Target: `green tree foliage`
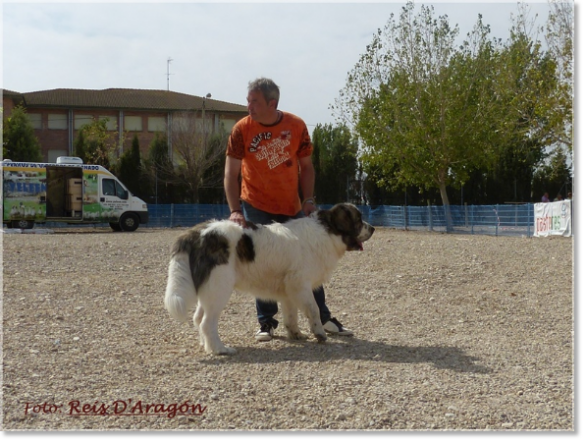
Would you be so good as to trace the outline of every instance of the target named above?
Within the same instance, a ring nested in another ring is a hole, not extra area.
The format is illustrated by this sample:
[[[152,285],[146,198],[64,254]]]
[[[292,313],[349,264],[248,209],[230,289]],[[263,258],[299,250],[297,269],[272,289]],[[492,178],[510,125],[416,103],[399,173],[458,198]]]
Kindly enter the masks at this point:
[[[123,153],[120,157],[117,169],[117,173],[119,178],[128,188],[132,193],[139,196],[143,196],[143,170],[141,162],[140,149],[139,141],[137,135],[134,135],[132,142],[131,148]]]
[[[514,20],[509,39],[497,55],[497,90],[501,100],[507,105],[502,108],[504,117],[510,124],[512,132],[507,142],[500,145],[497,161],[490,170],[484,170],[487,192],[498,202],[518,201],[523,202],[532,201],[540,198],[541,190],[532,188],[535,171],[547,156],[546,147],[559,143],[568,145],[562,142],[571,125],[571,115],[572,101],[568,100],[557,60],[553,52],[544,49],[537,35],[538,30],[529,14],[529,10],[526,5],[519,5],[519,13]]]
[[[118,131],[107,131],[107,119],[95,119],[90,123],[82,126],[74,142],[74,149],[75,155],[79,157],[87,164],[94,164],[99,165],[111,170],[116,163],[116,153],[118,145]]]
[[[551,8],[546,25],[546,41],[552,57],[556,60],[557,93],[549,104],[555,112],[555,120],[549,124],[555,130],[553,135],[557,142],[565,146],[571,153],[573,149],[573,85],[574,51],[573,39],[574,35],[574,2],[564,2],[550,1]]]
[[[564,198],[572,191],[572,178],[570,169],[567,163],[567,156],[564,149],[559,146],[552,151],[550,157],[550,161],[543,161],[534,175],[534,183],[533,187],[535,192],[534,199],[538,201],[544,192],[548,192],[550,197],[551,201],[559,194]]]
[[[153,202],[158,204],[163,203],[172,203],[173,186],[172,184],[174,180],[173,173],[174,168],[171,160],[169,156],[169,149],[166,134],[157,132],[149,147],[149,154],[144,167],[145,174],[148,178],[149,187],[149,191],[152,196]]]
[[[457,26],[451,28],[447,16],[435,18],[433,8],[422,6],[418,15],[412,2],[402,8],[399,20],[391,16],[385,28],[375,34],[373,40],[348,76],[347,83],[333,109],[353,125],[363,144],[360,160],[368,176],[377,179],[376,184],[389,190],[406,189],[415,186],[423,192],[438,188],[444,206],[449,206],[449,188],[461,188],[471,177],[500,183],[508,201],[531,181],[534,169],[544,156],[544,147],[558,137],[559,128],[567,124],[567,114],[559,103],[559,84],[555,59],[528,36],[526,10],[518,17],[507,46],[500,41],[488,39],[490,28],[482,22],[481,14],[461,45],[454,44],[459,31]],[[512,176],[515,180],[513,190],[510,186]]]
[[[506,135],[498,119],[502,104],[498,101],[494,81],[485,73],[493,70],[494,50],[487,38],[490,29],[483,24],[480,17],[463,45],[457,48],[455,42],[459,29],[450,27],[447,16],[434,18],[433,8],[423,6],[418,16],[414,12],[414,3],[404,6],[398,23],[391,16],[384,30],[379,30],[348,78],[347,84],[339,102],[342,110],[349,115],[364,145],[364,152],[361,158],[366,172],[374,171],[383,180],[382,184],[390,188],[417,186],[423,189],[438,188],[444,205],[450,205],[446,186],[464,183],[473,169],[484,167],[495,161],[496,149]],[[447,223],[451,219],[447,210]]]
[[[225,202],[225,193],[223,183],[225,164],[225,150],[227,145],[227,141],[229,136],[227,132],[222,129],[218,132],[210,136],[209,142],[210,146],[209,152],[216,152],[215,159],[203,173],[201,183],[201,185],[198,190],[198,198],[200,203],[220,204]]]
[[[558,65],[550,52],[544,50],[540,41],[531,37],[531,28],[526,10],[522,7],[510,32],[510,38],[507,44],[498,55],[498,64],[499,68],[497,72],[498,90],[503,101],[508,105],[504,108],[509,111],[506,118],[514,122],[515,136],[524,138],[527,143],[536,143],[542,146],[554,144],[557,140],[559,125],[563,125],[566,120],[565,112],[558,107],[560,84],[556,71]]]
[[[6,118],[3,122],[3,153],[4,157],[15,161],[39,162],[43,160],[41,152],[40,144],[34,133],[34,129],[29,119],[25,109],[19,105],[14,108],[10,117]]]
[[[313,161],[316,173],[315,194],[319,202],[332,204],[344,201],[354,201],[359,202],[359,191],[354,185],[358,170],[357,159],[358,145],[357,140],[353,138],[348,127],[344,125],[334,127],[330,124],[324,126],[319,124],[313,131],[312,140],[314,148]]]

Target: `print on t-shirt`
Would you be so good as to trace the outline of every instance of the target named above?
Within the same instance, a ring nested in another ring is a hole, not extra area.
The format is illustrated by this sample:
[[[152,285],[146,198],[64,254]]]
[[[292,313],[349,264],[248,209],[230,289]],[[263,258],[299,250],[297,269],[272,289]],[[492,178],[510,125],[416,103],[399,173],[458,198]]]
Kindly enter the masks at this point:
[[[273,138],[272,133],[268,132],[262,133],[255,137],[249,150],[257,161],[262,161],[266,160],[269,168],[273,169],[281,164],[286,162],[291,158],[290,149],[286,149],[291,145],[291,140],[292,136],[290,131],[282,131],[280,136]],[[261,141],[266,141],[266,143],[260,145]]]

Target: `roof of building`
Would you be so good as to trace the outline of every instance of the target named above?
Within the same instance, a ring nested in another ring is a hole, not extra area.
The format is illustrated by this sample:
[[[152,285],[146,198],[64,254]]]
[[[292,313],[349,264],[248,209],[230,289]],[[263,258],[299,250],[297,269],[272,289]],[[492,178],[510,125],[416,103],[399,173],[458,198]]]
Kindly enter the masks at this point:
[[[195,96],[171,91],[159,90],[122,89],[111,88],[102,90],[68,89],[57,89],[20,93],[24,99],[27,107],[48,107],[75,108],[124,109],[158,111],[184,111],[201,110],[204,102],[204,97]],[[206,98],[205,103],[205,108],[217,112],[237,112],[247,113],[247,106]]]
[[[2,94],[3,96],[18,97],[22,95],[21,93],[14,91],[6,89],[2,89]]]

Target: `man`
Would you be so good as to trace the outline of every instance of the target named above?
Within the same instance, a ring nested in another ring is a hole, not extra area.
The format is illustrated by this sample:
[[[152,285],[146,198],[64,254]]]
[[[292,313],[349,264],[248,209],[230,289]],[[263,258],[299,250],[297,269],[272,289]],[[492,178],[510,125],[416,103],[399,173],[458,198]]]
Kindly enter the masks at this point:
[[[282,223],[290,219],[306,216],[316,210],[314,195],[315,173],[311,159],[313,148],[306,125],[300,117],[277,109],[280,95],[278,86],[271,79],[261,78],[249,83],[247,100],[249,115],[238,122],[232,130],[227,146],[224,184],[227,200],[231,211],[230,220],[242,225],[247,221],[259,224]],[[260,328],[255,337],[257,341],[270,341],[279,323],[274,317],[278,311],[278,303],[256,300],[256,308]],[[349,336],[354,334],[333,317],[326,306],[324,288],[320,287],[313,292],[320,311],[321,320],[327,333]],[[299,198],[299,187],[303,200]],[[239,179],[241,174],[241,190]]]

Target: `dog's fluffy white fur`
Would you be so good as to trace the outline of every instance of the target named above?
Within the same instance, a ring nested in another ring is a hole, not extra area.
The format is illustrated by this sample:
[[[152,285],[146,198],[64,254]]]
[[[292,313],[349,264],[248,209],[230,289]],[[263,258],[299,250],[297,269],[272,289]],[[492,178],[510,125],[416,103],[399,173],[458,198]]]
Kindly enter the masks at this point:
[[[190,311],[197,307],[193,317],[194,325],[199,328],[201,344],[208,353],[219,354],[235,354],[235,349],[224,346],[218,335],[218,320],[234,289],[261,299],[277,301],[281,303],[284,325],[290,339],[302,339],[307,338],[299,331],[297,310],[301,310],[308,318],[311,331],[320,342],[326,340],[326,335],[321,323],[318,310],[312,290],[329,280],[339,259],[349,250],[361,250],[363,242],[372,236],[374,228],[362,221],[360,211],[352,204],[338,204],[331,209],[317,211],[310,217],[291,220],[283,224],[274,223],[263,227],[250,224],[244,228],[230,221],[214,221],[198,225],[183,234],[175,243],[168,270],[168,279],[165,297],[165,307],[173,318],[183,322],[187,320]]]

